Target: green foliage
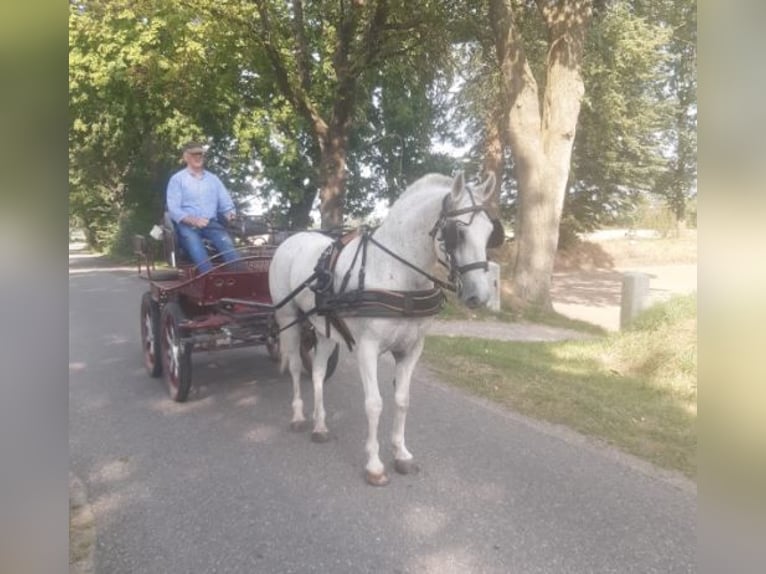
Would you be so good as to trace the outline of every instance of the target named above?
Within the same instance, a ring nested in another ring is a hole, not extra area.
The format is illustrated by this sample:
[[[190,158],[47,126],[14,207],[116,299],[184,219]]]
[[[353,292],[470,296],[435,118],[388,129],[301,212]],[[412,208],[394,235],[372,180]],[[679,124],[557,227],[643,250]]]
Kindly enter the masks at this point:
[[[678,220],[685,220],[687,202],[696,196],[697,166],[697,96],[696,61],[697,27],[697,0],[653,0],[645,2],[648,6],[640,6],[650,13],[656,13],[658,18],[673,32],[665,48],[669,56],[664,72],[663,94],[670,100],[673,111],[672,125],[663,134],[664,146],[667,150],[664,155],[665,171],[655,184],[654,191],[663,197]]]
[[[113,248],[114,235],[132,214],[139,214],[134,226],[156,221],[162,212],[166,182],[173,170],[178,169],[179,145],[190,138],[209,138],[213,158],[212,165],[231,187],[240,188],[247,173],[247,158],[237,157],[230,138],[232,118],[241,105],[241,97],[235,88],[241,75],[234,49],[238,38],[221,22],[199,20],[193,3],[170,0],[140,0],[136,2],[108,2],[101,0],[87,0],[70,6],[69,31],[69,76],[70,110],[69,149],[70,218],[86,230],[89,242],[96,248]]]
[[[589,39],[584,72],[586,89],[573,156],[571,183],[564,209],[589,230],[599,225],[612,223],[634,208],[642,191],[650,190],[664,197],[676,219],[684,219],[686,202],[696,191],[696,0],[626,0],[608,4],[594,22]]]
[[[289,225],[308,226],[308,214],[321,183],[322,141],[317,137],[319,120],[331,127],[344,114],[350,114],[350,137],[347,143],[349,182],[346,210],[352,216],[368,214],[379,197],[395,198],[404,185],[430,169],[446,166],[440,157],[429,152],[433,126],[440,114],[440,95],[449,86],[448,71],[450,36],[443,33],[448,16],[456,12],[449,2],[417,4],[398,2],[341,3],[325,1],[296,3],[239,1],[212,4],[194,0],[140,0],[136,2],[90,0],[70,5],[70,219],[93,233],[88,235],[104,249],[127,218],[135,219],[128,227],[142,227],[147,216],[157,218],[163,207],[165,182],[177,166],[178,146],[189,138],[207,139],[211,147],[210,167],[235,191],[246,190],[252,177],[256,193],[271,207],[276,220]],[[340,41],[350,28],[353,32],[343,54]],[[345,78],[354,79],[350,91]]]
[[[407,184],[428,171],[450,172],[459,167],[475,173],[481,166],[488,125],[497,121],[499,85],[486,0],[424,2],[302,2],[302,20],[296,20],[295,4],[275,1],[210,3],[199,0],[87,0],[69,5],[69,189],[70,221],[85,230],[92,245],[106,250],[123,244],[117,230],[147,229],[161,214],[167,179],[179,166],[178,145],[190,138],[203,138],[210,144],[210,166],[234,192],[236,201],[257,193],[284,225],[309,225],[308,215],[321,185],[321,149],[312,120],[281,86],[284,79],[301,88],[314,113],[328,124],[348,111],[346,214],[357,219],[368,215],[378,200],[393,201]],[[562,222],[564,240],[629,210],[636,200],[636,190],[652,190],[664,196],[679,217],[696,188],[696,3],[692,0],[618,0],[598,12],[590,31],[585,69],[586,93],[575,143],[571,181]],[[542,78],[548,42],[535,3],[514,2],[515,17],[533,73]],[[344,24],[358,16],[347,58],[356,84],[346,100],[342,99],[338,46]],[[506,174],[500,202],[506,217],[511,217],[516,196],[512,156],[506,150]],[[432,151],[435,140],[471,148],[465,159]],[[283,76],[268,53],[273,47],[284,65]],[[377,6],[386,6],[385,25],[375,20]],[[299,22],[305,46],[297,42]],[[375,50],[363,41],[373,37]],[[257,7],[265,7],[266,22]]]
[[[578,221],[582,230],[591,230],[599,225],[612,223],[616,217],[632,208],[639,199],[639,191],[651,190],[665,169],[662,151],[662,133],[670,127],[672,108],[660,91],[666,78],[664,71],[667,61],[667,45],[671,34],[661,22],[638,15],[628,2],[613,2],[598,14],[590,29],[583,72],[586,90],[582,105],[572,161],[571,181],[565,201],[564,213]]]
[[[637,216],[634,224],[636,228],[643,229],[650,229],[656,231],[662,239],[677,236],[678,230],[678,223],[671,209],[666,205],[649,205],[643,204],[639,207]]]
[[[696,319],[697,315],[697,300],[696,293],[692,295],[678,295],[661,304],[655,305],[641,313],[631,324],[629,328],[630,331],[642,331],[647,332],[656,331],[662,328],[678,326],[683,322]]]

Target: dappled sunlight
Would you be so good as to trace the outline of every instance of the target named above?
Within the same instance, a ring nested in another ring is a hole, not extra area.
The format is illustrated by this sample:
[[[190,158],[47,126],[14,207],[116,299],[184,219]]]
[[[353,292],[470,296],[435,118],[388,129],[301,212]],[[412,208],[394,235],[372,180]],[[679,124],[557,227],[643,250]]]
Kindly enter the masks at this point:
[[[91,472],[88,479],[88,483],[103,483],[119,481],[127,479],[135,469],[133,464],[128,457],[122,457],[114,461],[105,464],[98,469]]]
[[[480,572],[483,570],[481,560],[476,556],[468,551],[464,548],[453,546],[448,546],[410,559],[405,567],[405,571],[417,572],[427,574],[464,574],[467,572]]]
[[[255,395],[251,395],[237,400],[235,403],[235,406],[240,407],[248,407],[250,408],[255,407],[258,401],[258,397]]]
[[[507,492],[507,486],[487,482],[488,483],[474,484],[471,488],[471,492],[472,496],[480,500],[492,503],[500,503],[506,500]]]
[[[622,273],[612,270],[599,270],[569,272],[565,273],[554,272],[552,277],[551,296],[556,303],[586,305],[593,307],[615,306],[619,307],[620,303],[622,284]]]
[[[547,350],[551,356],[555,360],[551,362],[552,366],[552,370],[563,375],[581,376],[586,377],[609,367],[604,361],[594,358],[592,353],[587,353],[583,351],[582,343],[575,345],[565,344],[550,345]],[[535,356],[530,359],[535,360]]]
[[[245,439],[247,442],[259,444],[271,442],[274,437],[279,433],[279,429],[277,427],[270,425],[259,425],[245,433]]]
[[[78,405],[79,409],[83,411],[83,412],[100,410],[112,404],[110,401],[103,397],[101,398],[93,398],[86,400]]]
[[[182,403],[173,401],[167,396],[162,396],[150,402],[149,406],[151,410],[167,416],[179,415],[197,412],[205,409],[215,404],[215,398],[210,395],[205,397]]]
[[[449,518],[444,512],[432,507],[426,507],[417,505],[403,512],[403,522],[406,528],[415,534],[423,537],[428,536],[435,536],[448,524]]]
[[[138,494],[135,489],[135,483],[133,479],[136,470],[136,466],[131,457],[125,456],[106,462],[90,471],[85,481],[89,486],[91,493],[104,489],[103,493],[94,497],[89,501],[93,512],[96,517],[97,525],[101,528],[106,526],[119,515],[120,511],[136,504],[139,498],[145,498],[145,493]]]
[[[671,339],[666,341],[656,329],[648,334],[629,332],[591,341],[571,341],[563,343],[513,343],[432,338],[426,348],[426,355],[435,371],[461,386],[531,417],[568,426],[579,432],[602,439],[626,451],[664,467],[679,470],[692,478],[697,474],[694,456],[696,437],[694,426],[696,418],[696,371],[691,360],[677,360],[681,335],[675,322]],[[662,371],[638,372],[632,367],[647,362],[647,355],[661,367]],[[674,355],[672,362],[664,354]],[[466,485],[473,490],[476,485]]]
[[[111,491],[95,498],[92,502],[91,506],[97,518],[97,522],[108,521],[109,515],[127,505],[134,503],[133,497],[117,492]]]

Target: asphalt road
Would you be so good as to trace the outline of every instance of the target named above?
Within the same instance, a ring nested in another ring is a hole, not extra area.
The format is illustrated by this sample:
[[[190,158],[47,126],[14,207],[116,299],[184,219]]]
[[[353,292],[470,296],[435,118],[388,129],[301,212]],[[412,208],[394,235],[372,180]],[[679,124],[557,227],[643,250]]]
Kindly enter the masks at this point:
[[[195,386],[188,404],[171,403],[161,382],[144,374],[139,341],[139,302],[146,284],[130,272],[73,268],[70,275],[70,468],[84,482],[96,523],[96,572],[110,573],[462,573],[667,573],[696,571],[696,492],[687,484],[645,467],[568,431],[533,422],[446,387],[421,364],[414,376],[407,440],[422,470],[406,477],[392,473],[390,486],[372,488],[363,481],[365,422],[362,391],[351,360],[346,354],[325,392],[331,440],[325,444],[312,444],[308,435],[289,432],[290,384],[260,348],[194,356]],[[392,385],[381,384],[385,403],[381,424],[381,445],[389,444]],[[381,365],[381,381],[391,381],[391,362]],[[384,463],[393,464],[391,451],[384,451]]]

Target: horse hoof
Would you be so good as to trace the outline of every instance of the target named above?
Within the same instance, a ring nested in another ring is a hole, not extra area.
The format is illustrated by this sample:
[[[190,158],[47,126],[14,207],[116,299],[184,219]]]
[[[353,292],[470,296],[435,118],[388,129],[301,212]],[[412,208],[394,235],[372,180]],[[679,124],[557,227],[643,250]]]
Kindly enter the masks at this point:
[[[296,432],[303,432],[308,429],[308,424],[306,420],[302,421],[291,421],[290,426],[291,431]]]
[[[376,486],[386,486],[389,482],[389,478],[384,472],[380,474],[373,474],[368,471],[366,474],[366,481],[369,485]]]
[[[324,431],[320,432],[314,431],[311,435],[311,441],[315,443],[325,443],[329,441],[329,431]]]
[[[414,462],[412,458],[408,460],[395,460],[395,469],[398,473],[403,475],[414,474],[418,473],[420,469],[418,465]]]

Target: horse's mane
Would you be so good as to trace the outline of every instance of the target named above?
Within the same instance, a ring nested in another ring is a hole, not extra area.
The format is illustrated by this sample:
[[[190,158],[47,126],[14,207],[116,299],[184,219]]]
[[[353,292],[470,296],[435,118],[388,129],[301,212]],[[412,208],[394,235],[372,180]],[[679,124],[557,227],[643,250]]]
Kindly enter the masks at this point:
[[[425,189],[441,185],[450,189],[453,181],[451,177],[436,173],[432,173],[424,176],[417,180],[406,189],[397,199],[395,203],[418,193]]]
[[[441,198],[450,191],[453,182],[453,178],[437,173],[433,173],[424,176],[412,183],[396,200],[391,206],[387,215],[383,223],[387,220],[401,217],[430,198],[435,197]]]

